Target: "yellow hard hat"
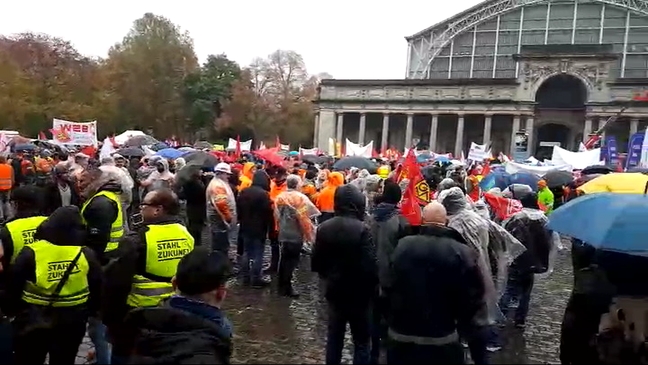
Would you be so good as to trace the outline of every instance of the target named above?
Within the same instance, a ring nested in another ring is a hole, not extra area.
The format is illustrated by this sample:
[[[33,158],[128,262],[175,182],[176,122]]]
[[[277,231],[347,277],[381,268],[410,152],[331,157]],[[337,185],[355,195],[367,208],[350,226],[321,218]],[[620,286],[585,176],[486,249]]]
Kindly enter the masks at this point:
[[[385,179],[388,177],[390,171],[389,166],[385,165],[381,165],[377,170],[377,174],[382,178]]]

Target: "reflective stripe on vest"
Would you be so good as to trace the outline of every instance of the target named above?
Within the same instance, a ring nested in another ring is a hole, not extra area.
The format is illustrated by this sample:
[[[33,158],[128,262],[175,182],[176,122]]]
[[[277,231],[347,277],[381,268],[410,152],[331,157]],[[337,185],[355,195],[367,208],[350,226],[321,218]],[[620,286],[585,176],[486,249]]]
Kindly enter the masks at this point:
[[[85,304],[89,296],[89,290],[87,277],[89,269],[89,264],[84,254],[81,255],[59,294],[54,298],[53,294],[69,265],[82,248],[78,246],[58,246],[40,239],[29,246],[34,251],[35,273],[35,282],[27,281],[22,296],[23,301],[32,304],[44,306],[52,305],[54,307],[70,307]]]
[[[183,225],[176,223],[169,224],[149,225],[145,234],[146,244],[145,272],[149,275],[162,278],[168,278],[168,281],[161,282],[151,280],[141,275],[134,276],[130,293],[127,300],[127,304],[132,307],[149,307],[159,305],[161,301],[171,296],[174,291],[170,280],[175,275],[179,261],[194,248],[194,239]]]
[[[36,229],[47,217],[43,216],[34,216],[32,217],[22,218],[11,221],[6,224],[6,227],[10,234],[13,245],[13,253],[10,260],[12,264],[24,246],[32,244],[34,241],[33,237]]]
[[[81,212],[82,218],[85,224],[84,214],[85,210],[90,203],[95,198],[99,196],[103,196],[111,200],[116,204],[118,211],[117,217],[115,221],[111,224],[110,238],[108,242],[106,247],[105,252],[111,251],[117,249],[120,240],[124,233],[123,220],[123,214],[121,202],[118,195],[116,193],[109,191],[101,191],[86,201],[83,205]]]

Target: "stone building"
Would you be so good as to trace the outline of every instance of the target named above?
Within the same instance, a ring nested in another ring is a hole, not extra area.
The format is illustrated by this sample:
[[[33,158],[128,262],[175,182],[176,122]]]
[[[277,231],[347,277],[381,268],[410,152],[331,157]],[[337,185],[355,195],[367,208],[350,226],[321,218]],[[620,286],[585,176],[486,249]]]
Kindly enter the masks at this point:
[[[321,82],[317,103],[318,111],[315,127],[315,145],[326,150],[329,138],[346,139],[362,144],[373,140],[377,148],[395,147],[400,149],[414,145],[441,153],[466,151],[471,142],[492,143],[493,151],[509,153],[515,149],[515,135],[527,135],[528,153],[544,158],[555,144],[572,150],[591,133],[604,124],[607,118],[627,108],[605,132],[616,137],[620,153],[626,149],[629,135],[644,128],[648,122],[648,103],[631,102],[634,95],[648,87],[648,0],[489,0],[407,38],[408,56],[405,80],[349,80],[329,79]]]

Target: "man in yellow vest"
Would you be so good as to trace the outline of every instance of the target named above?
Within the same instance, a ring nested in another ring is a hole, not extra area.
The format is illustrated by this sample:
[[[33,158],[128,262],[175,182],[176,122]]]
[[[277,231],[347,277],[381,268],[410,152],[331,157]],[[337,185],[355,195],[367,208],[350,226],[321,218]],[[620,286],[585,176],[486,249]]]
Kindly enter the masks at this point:
[[[48,353],[50,364],[71,364],[75,362],[77,352],[85,334],[88,315],[94,315],[99,310],[102,277],[101,266],[92,249],[83,246],[84,228],[80,218],[79,209],[73,206],[59,208],[37,228],[33,236],[34,242],[24,247],[17,256],[12,267],[12,279],[8,286],[4,302],[7,316],[14,316],[14,364],[43,364]]]
[[[76,175],[79,194],[84,201],[81,207],[81,216],[86,228],[86,237],[85,246],[92,248],[99,258],[102,265],[106,265],[113,256],[119,241],[124,234],[123,210],[120,195],[122,186],[118,176],[103,171],[99,168],[87,167]],[[88,333],[95,346],[95,357],[98,363],[107,363],[110,358],[109,345],[105,338],[106,328],[98,318],[92,317],[89,320]]]
[[[90,168],[81,172],[78,176],[77,187],[84,202],[81,208],[81,215],[87,231],[86,245],[94,250],[104,265],[110,260],[110,252],[116,249],[120,240],[124,234],[123,211],[119,194],[122,189],[119,177],[96,168]]]
[[[123,363],[128,354],[124,351],[126,344],[118,342],[123,336],[123,319],[131,309],[157,306],[174,294],[172,279],[175,275],[179,261],[194,248],[194,239],[178,217],[180,206],[177,196],[169,189],[157,189],[145,195],[141,203],[141,212],[144,225],[121,240],[115,254],[116,259],[106,267],[102,315],[113,344],[112,364]]]
[[[37,187],[33,185],[24,185],[14,189],[12,193],[11,200],[15,213],[14,217],[0,229],[0,240],[4,248],[5,255],[3,258],[3,262],[5,269],[14,262],[20,251],[23,247],[34,242],[34,234],[37,228],[47,217],[41,215],[41,206],[40,202],[43,200],[42,191]]]

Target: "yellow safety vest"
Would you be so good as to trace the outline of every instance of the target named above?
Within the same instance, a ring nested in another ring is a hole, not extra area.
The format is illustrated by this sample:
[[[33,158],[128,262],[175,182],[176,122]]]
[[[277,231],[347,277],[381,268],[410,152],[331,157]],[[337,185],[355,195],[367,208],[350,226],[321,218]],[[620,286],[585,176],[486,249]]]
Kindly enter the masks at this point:
[[[84,254],[82,253],[57,297],[52,296],[68,267],[83,247],[77,246],[58,246],[44,240],[39,240],[29,246],[34,251],[35,268],[35,282],[28,281],[23,291],[22,299],[27,303],[44,306],[52,305],[54,307],[69,307],[81,305],[87,302],[89,295],[89,290],[87,277],[89,269],[89,264]]]
[[[87,224],[84,217],[84,213],[87,207],[91,202],[95,198],[99,196],[103,196],[111,200],[116,204],[118,211],[117,216],[115,220],[111,226],[110,239],[106,247],[105,252],[111,251],[117,249],[119,241],[124,234],[123,219],[123,214],[121,202],[119,197],[116,193],[108,191],[101,191],[85,202],[81,210],[81,213],[84,224]]]
[[[13,263],[20,252],[25,245],[31,245],[34,241],[33,235],[34,236],[36,229],[47,217],[43,216],[34,216],[32,217],[22,218],[11,221],[6,224],[6,227],[10,234],[13,245],[13,253],[10,262]]]
[[[179,260],[194,249],[194,239],[183,225],[176,223],[169,224],[149,225],[145,234],[146,244],[146,254],[145,275],[134,275],[130,294],[127,299],[127,304],[132,307],[153,307],[159,305],[161,301],[171,296],[174,291],[170,280],[175,276]],[[152,280],[146,277],[147,274],[153,276],[167,279],[163,282]]]

